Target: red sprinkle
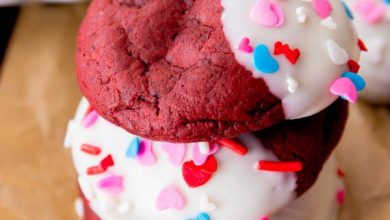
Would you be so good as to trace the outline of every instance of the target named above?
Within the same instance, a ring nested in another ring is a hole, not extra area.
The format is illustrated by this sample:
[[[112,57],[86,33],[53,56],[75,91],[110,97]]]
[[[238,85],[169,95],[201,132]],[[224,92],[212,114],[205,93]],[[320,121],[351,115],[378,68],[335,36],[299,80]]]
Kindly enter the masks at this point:
[[[298,49],[290,49],[290,45],[286,44],[281,43],[283,42],[277,41],[274,46],[274,55],[277,55],[284,54],[291,64],[296,64],[297,61],[300,56],[300,50]]]
[[[219,142],[219,144],[225,147],[242,156],[246,155],[248,151],[248,149],[243,145],[236,141],[232,139],[224,138],[226,139],[221,139]]]
[[[114,162],[111,155],[106,156],[100,163],[100,166],[105,170],[107,170],[109,167],[114,166]]]
[[[360,69],[360,65],[355,61],[353,60],[349,60],[348,63],[349,70],[354,73],[358,73]]]
[[[93,166],[88,168],[87,170],[87,174],[90,175],[94,175],[103,173],[107,170],[103,169],[100,165],[96,166]]]
[[[257,169],[266,171],[279,172],[298,172],[302,170],[302,163],[298,161],[287,162],[283,162],[263,161],[259,161],[257,165]]]
[[[345,177],[345,173],[340,167],[339,169],[338,167],[337,172],[338,177],[343,178]]]
[[[93,155],[99,155],[101,153],[101,149],[99,147],[87,144],[83,144],[81,147],[81,151],[82,151],[88,154]]]
[[[345,192],[344,188],[341,188],[341,190],[340,188],[336,194],[336,199],[339,205],[343,205],[345,201]]]
[[[360,49],[360,50],[364,51],[368,51],[367,47],[366,46],[362,40],[360,39],[358,39],[358,45]]]

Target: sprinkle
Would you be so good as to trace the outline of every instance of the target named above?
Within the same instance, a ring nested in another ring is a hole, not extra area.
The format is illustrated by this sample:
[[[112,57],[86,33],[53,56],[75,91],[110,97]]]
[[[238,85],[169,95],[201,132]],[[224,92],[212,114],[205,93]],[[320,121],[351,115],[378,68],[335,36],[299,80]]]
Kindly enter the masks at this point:
[[[258,220],[269,220],[269,217],[265,216],[266,217],[262,217]]]
[[[272,57],[267,46],[263,44],[260,44],[255,48],[254,53],[254,58],[253,56],[254,62],[254,66],[257,71],[267,74],[276,73],[279,69],[279,65],[277,61]]]
[[[357,91],[362,91],[366,86],[365,80],[360,76],[355,73],[351,72],[346,72],[342,74],[342,77],[349,78],[353,83],[354,84]]]
[[[107,156],[100,162],[100,166],[105,170],[107,170],[109,167],[114,166],[114,162],[112,157],[111,154]]]
[[[361,50],[367,52],[368,50],[366,46],[363,41],[359,38],[358,41],[358,45],[360,49]]]
[[[329,56],[333,63],[337,65],[342,65],[348,62],[349,58],[349,56],[347,52],[342,48],[333,40],[329,39],[326,43]]]
[[[314,0],[313,2],[313,6],[316,12],[320,17],[324,19],[328,17],[330,14],[332,10],[332,7],[329,1],[327,0]]]
[[[288,89],[291,94],[295,93],[297,90],[299,86],[297,81],[293,78],[291,77],[287,77],[286,81],[288,85]]]
[[[122,193],[124,190],[123,182],[124,180],[122,176],[114,175],[107,177],[100,180],[97,184],[98,188],[105,191],[107,193],[114,195]]]
[[[390,0],[385,0],[385,1],[389,6],[390,4]]]
[[[153,151],[153,145],[151,141],[147,140],[142,140],[140,144],[140,148],[138,152],[137,159],[139,163],[145,166],[149,166],[153,165],[156,161],[156,159],[155,155]]]
[[[156,201],[155,205],[158,210],[173,209],[179,210],[183,209],[186,205],[186,201],[185,201],[184,197],[178,188],[173,185],[170,185],[163,189],[159,194]]]
[[[82,151],[88,154],[93,155],[99,155],[101,152],[101,148],[99,148],[99,147],[87,144],[82,144],[81,148],[81,152]]]
[[[304,22],[305,24],[308,18],[308,10],[304,7],[299,7],[296,9],[296,13],[298,20],[298,22],[303,24]]]
[[[136,158],[140,148],[140,141],[139,137],[135,137],[131,142],[126,152],[126,157],[131,158]]]
[[[332,17],[330,16],[325,19],[321,21],[321,24],[325,27],[331,30],[336,30],[338,26],[337,25],[334,21]]]
[[[218,166],[217,161],[213,155],[212,155],[208,157],[206,162],[202,165],[198,166],[192,161],[185,162],[182,167],[182,174],[185,181],[189,187],[193,188],[201,186],[208,182],[212,176],[217,170]]]
[[[350,20],[353,20],[354,18],[354,16],[351,10],[347,4],[343,1],[341,1],[342,4],[346,13],[346,14]]]
[[[345,177],[345,173],[341,168],[337,168],[337,173],[338,177],[343,178]]]
[[[357,100],[357,96],[358,96],[356,87],[355,86],[353,82],[348,78],[342,77],[333,82],[333,83],[330,89],[331,93],[337,96],[340,96],[350,102],[355,103]]]
[[[207,142],[199,142],[198,144],[200,153],[203,154],[208,154],[210,151],[210,144]]]
[[[296,64],[297,61],[300,56],[300,50],[298,49],[290,49],[290,45],[286,44],[281,43],[283,42],[277,41],[274,46],[274,55],[277,55],[284,54],[291,64]]]
[[[345,190],[346,189],[343,188],[339,189],[336,195],[336,201],[337,201],[339,205],[343,205],[345,201]]]
[[[211,148],[208,153],[204,154],[200,152],[200,147],[199,143],[195,143],[193,146],[193,160],[196,165],[199,166],[204,164],[209,156],[214,154],[215,153],[219,150],[219,146],[215,144],[212,145]]]
[[[381,22],[385,17],[387,8],[385,4],[383,2],[364,0],[358,0],[354,5],[354,7],[357,12],[361,17],[364,20],[369,23],[373,24]]]
[[[201,198],[200,199],[200,210],[206,212],[214,211],[215,210],[217,206],[214,203],[210,202],[209,198],[206,194],[202,194]]]
[[[247,154],[248,150],[245,146],[236,141],[232,139],[224,138],[219,141],[219,144],[231,150],[239,155],[243,156]]]
[[[204,212],[202,213],[201,213],[197,216],[195,220],[210,220],[210,216],[206,213]]]
[[[88,128],[95,124],[96,120],[97,122],[98,116],[97,111],[93,110],[87,114],[84,118],[82,122],[82,126],[86,128]]]
[[[357,62],[353,60],[349,60],[348,63],[349,71],[351,72],[358,73],[360,69],[360,66]]]
[[[244,37],[241,41],[240,45],[239,46],[239,50],[246,53],[251,53],[253,52],[253,48],[250,44],[250,39],[248,37]]]
[[[283,162],[263,161],[259,161],[257,165],[257,169],[266,171],[279,172],[298,172],[302,170],[302,163],[298,161],[287,162]]]
[[[259,0],[256,5],[252,9],[250,15],[251,19],[255,22],[263,26],[270,27],[279,27],[283,25],[284,21],[284,15],[283,11],[277,4],[273,3],[269,0]]]
[[[180,166],[182,163],[184,159],[186,152],[186,145],[184,144],[176,144],[164,142],[163,144],[162,142],[162,149],[166,154],[167,152],[170,161],[172,165],[176,166]]]
[[[105,172],[107,170],[103,169],[99,164],[98,166],[94,166],[87,168],[87,174],[90,175],[95,175],[100,174]]]
[[[119,205],[117,209],[118,214],[122,215],[126,215],[126,214],[130,213],[130,212],[132,208],[132,207],[131,203],[127,202],[123,202],[120,204]]]

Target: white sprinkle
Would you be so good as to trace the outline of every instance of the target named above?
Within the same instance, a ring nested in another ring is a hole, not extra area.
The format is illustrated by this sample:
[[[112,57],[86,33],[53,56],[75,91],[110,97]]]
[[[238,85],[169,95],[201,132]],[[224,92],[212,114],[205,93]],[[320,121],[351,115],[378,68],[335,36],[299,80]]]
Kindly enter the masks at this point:
[[[364,56],[368,59],[367,60],[374,64],[377,64],[383,61],[384,56],[383,55],[386,44],[386,40],[382,37],[380,36],[375,37],[369,38],[365,40],[365,43],[369,51],[362,53],[362,56]]]
[[[347,52],[337,44],[334,40],[328,39],[326,43],[327,48],[329,56],[333,63],[337,65],[342,65],[348,62],[349,58],[349,56]]]
[[[91,184],[88,179],[87,177],[79,176],[78,179],[78,183],[82,192],[87,200],[92,201],[94,198],[95,197],[93,192]]]
[[[73,144],[74,136],[76,124],[73,120],[70,120],[68,123],[66,132],[63,145],[64,145],[65,148],[71,148]]]
[[[286,80],[286,81],[288,85],[288,89],[290,93],[295,93],[297,91],[298,87],[298,83],[294,78],[290,77],[289,76]]]
[[[205,212],[209,212],[213,211],[217,208],[215,203],[210,202],[209,198],[206,194],[202,194],[200,200],[200,211]]]
[[[84,217],[84,207],[83,202],[81,198],[77,198],[74,203],[74,208],[77,215],[80,219],[83,219]]]
[[[126,202],[123,202],[118,206],[117,211],[119,215],[126,215],[131,211],[132,207],[130,203]]]
[[[332,17],[330,16],[325,19],[321,21],[321,24],[325,27],[331,30],[333,30],[337,29],[338,26],[337,25],[334,21]]]
[[[210,146],[208,142],[199,142],[199,150],[201,154],[205,155],[209,153],[210,151]]]
[[[299,7],[296,9],[296,13],[298,20],[298,22],[303,24],[304,23],[307,21],[308,17],[308,10],[304,7]]]

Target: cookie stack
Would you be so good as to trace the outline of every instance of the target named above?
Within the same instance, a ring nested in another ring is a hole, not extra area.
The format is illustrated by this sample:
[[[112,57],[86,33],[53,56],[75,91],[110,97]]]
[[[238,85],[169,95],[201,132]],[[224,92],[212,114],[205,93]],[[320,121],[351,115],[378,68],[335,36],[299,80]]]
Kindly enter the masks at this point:
[[[191,219],[197,220],[270,219],[334,219],[337,202],[343,201],[343,191],[336,192],[339,188],[335,165],[331,162],[314,187],[310,189],[316,181],[323,167],[340,138],[347,118],[347,101],[355,102],[358,94],[364,87],[364,80],[356,74],[361,42],[356,36],[350,21],[352,16],[345,4],[335,0],[292,1],[264,0],[233,1],[229,0],[93,0],[79,31],[77,57],[77,75],[83,98],[74,119],[70,121],[64,146],[71,147],[82,197],[83,219],[96,219],[172,220]]]

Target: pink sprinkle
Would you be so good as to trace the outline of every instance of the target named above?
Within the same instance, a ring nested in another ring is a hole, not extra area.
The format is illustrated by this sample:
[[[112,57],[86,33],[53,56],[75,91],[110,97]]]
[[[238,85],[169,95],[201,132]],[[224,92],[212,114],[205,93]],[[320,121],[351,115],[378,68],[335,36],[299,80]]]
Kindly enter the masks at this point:
[[[240,45],[239,46],[239,50],[241,50],[243,52],[247,53],[251,53],[253,52],[253,48],[250,44],[250,39],[248,37],[244,37],[241,41]]]
[[[176,166],[180,166],[182,163],[184,159],[186,152],[186,145],[184,144],[176,144],[165,142],[163,143],[162,144],[162,150],[167,153],[170,161],[172,165]]]
[[[345,190],[346,189],[342,188],[340,189],[339,189],[336,195],[336,199],[339,205],[343,205],[345,201]]]
[[[284,14],[282,9],[277,4],[273,3],[269,0],[259,0],[255,6],[252,10],[250,16],[253,21],[261,25],[268,27],[279,27],[283,25],[284,21]]]
[[[195,143],[193,146],[193,161],[195,165],[200,166],[204,164],[209,156],[214,154],[215,153],[219,150],[219,146],[216,144],[211,144],[211,148],[208,154],[203,154],[200,152],[200,148],[198,143]]]
[[[98,116],[98,115],[96,111],[94,110],[90,112],[84,117],[84,118],[82,122],[83,127],[88,128],[95,124],[96,120],[97,122]]]
[[[124,181],[122,176],[113,175],[103,179],[98,182],[98,188],[105,191],[106,192],[112,194],[117,194],[122,193],[124,189],[123,182]]]
[[[266,217],[262,217],[258,220],[269,220],[269,217],[265,216]]]
[[[156,201],[156,207],[158,210],[171,209],[181,210],[182,209],[186,206],[186,202],[183,195],[182,194],[178,188],[172,185],[165,187],[161,192],[160,192]]]
[[[153,165],[156,161],[156,159],[155,155],[153,151],[153,145],[151,141],[147,140],[142,140],[140,144],[140,147],[137,155],[137,159],[139,163],[145,166],[149,166]]]
[[[352,81],[348,78],[346,78],[342,77],[342,78],[337,79],[332,85],[330,89],[331,93],[337,96],[340,96],[353,103],[357,101],[358,95],[357,90],[355,86]]]
[[[316,12],[320,17],[324,19],[330,16],[331,10],[332,12],[332,7],[329,1],[327,0],[314,0],[313,2],[313,6]]]
[[[385,3],[377,1],[365,0],[360,0],[355,3],[354,7],[357,12],[362,18],[364,20],[367,22],[372,23],[377,23],[381,21],[385,18],[387,9]]]

